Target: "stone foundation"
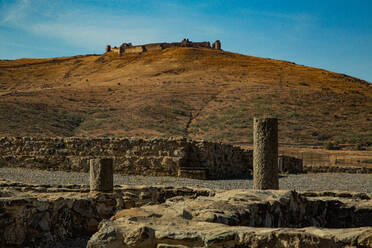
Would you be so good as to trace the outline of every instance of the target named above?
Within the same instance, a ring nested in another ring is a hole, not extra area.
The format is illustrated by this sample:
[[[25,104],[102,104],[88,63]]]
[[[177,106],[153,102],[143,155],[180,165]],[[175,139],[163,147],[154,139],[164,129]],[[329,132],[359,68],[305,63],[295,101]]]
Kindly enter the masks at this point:
[[[367,248],[372,247],[372,207],[371,196],[366,194],[346,192],[298,192],[283,190],[264,191],[252,190],[232,190],[218,192],[212,197],[200,197],[193,199],[171,198],[161,205],[144,206],[140,208],[121,210],[109,220],[102,222],[99,227],[99,231],[92,236],[88,243],[87,248],[146,247],[171,247],[175,248],[198,247],[279,247],[286,248],[351,247]]]
[[[146,205],[163,203],[166,199],[178,196],[194,198],[201,195],[208,196],[214,193],[207,189],[194,189],[188,188],[127,186],[115,187],[114,193],[89,193],[89,187],[77,185],[62,186],[50,185],[36,185],[12,182],[0,182],[0,247],[39,247],[40,244],[50,244],[70,238],[79,237],[85,235],[91,235],[96,232],[99,222],[104,219],[108,219],[119,210]]]

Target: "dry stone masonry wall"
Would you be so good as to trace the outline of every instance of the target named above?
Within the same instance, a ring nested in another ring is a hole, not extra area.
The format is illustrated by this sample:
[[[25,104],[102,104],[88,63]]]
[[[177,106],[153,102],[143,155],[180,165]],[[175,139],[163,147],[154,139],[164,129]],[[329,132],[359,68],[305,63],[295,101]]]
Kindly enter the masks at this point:
[[[98,224],[101,220],[109,218],[119,210],[146,205],[157,204],[163,203],[166,199],[178,196],[194,198],[201,195],[206,196],[212,195],[214,193],[207,189],[178,188],[166,187],[153,187],[127,186],[115,187],[114,192],[109,194],[105,193],[89,193],[89,186],[71,185],[37,185],[12,182],[0,181],[0,247],[45,247],[40,244],[51,244],[55,242],[86,235],[90,235],[97,231]]]
[[[74,171],[89,172],[89,160],[94,158],[107,157],[114,158],[114,172],[129,175],[162,176],[185,176],[198,174],[199,179],[214,178],[212,179],[242,177],[250,175],[252,167],[252,151],[242,149],[231,145],[200,141],[189,141],[185,139],[156,139],[104,138],[43,138],[21,137],[1,137],[0,142],[0,167],[21,167],[54,170]],[[199,170],[203,172],[204,178],[200,178]]]

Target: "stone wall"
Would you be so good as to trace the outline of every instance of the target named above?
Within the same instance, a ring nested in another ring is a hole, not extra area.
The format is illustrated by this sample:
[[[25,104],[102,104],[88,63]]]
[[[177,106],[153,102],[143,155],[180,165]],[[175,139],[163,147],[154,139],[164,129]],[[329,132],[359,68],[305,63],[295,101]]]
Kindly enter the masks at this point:
[[[145,51],[145,47],[143,46],[132,46],[134,47],[129,47],[124,50],[124,53],[141,53]]]
[[[151,51],[162,50],[163,48],[163,43],[156,43],[154,44],[149,44],[145,45],[146,52],[147,51]]]
[[[303,161],[304,160],[293,157],[282,155],[280,155],[278,159],[279,172],[282,173],[289,173],[294,174],[299,173],[303,173]]]
[[[97,157],[112,157],[114,161],[114,172],[129,175],[164,176],[173,176],[184,175],[179,170],[192,172],[201,168],[205,171],[205,178],[217,179],[244,177],[251,175],[252,165],[252,151],[245,150],[226,144],[198,141],[188,141],[184,139],[132,139],[124,138],[120,139],[112,138],[47,138],[15,137],[1,137],[0,142],[0,167],[23,167],[53,170],[76,171],[89,172],[89,159]]]
[[[125,186],[115,187],[114,192],[109,194],[99,193],[89,193],[89,186],[71,185],[67,186],[37,185],[0,181],[0,247],[45,247],[41,244],[50,244],[70,238],[89,235],[97,231],[98,224],[101,220],[109,218],[119,210],[146,205],[157,204],[163,203],[166,199],[178,196],[186,197],[208,196],[214,193],[207,189],[160,187]]]
[[[345,173],[364,174],[372,174],[372,167],[366,167],[346,166],[319,166],[305,165],[304,168],[304,172],[311,173]]]

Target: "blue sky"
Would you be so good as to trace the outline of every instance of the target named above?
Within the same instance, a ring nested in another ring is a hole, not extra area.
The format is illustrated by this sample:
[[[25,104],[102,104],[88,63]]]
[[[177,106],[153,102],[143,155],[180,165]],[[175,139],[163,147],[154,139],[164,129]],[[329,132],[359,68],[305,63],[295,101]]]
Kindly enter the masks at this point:
[[[243,1],[233,0],[198,0],[159,0],[155,1],[135,0],[60,0],[0,0],[0,59],[11,59],[27,57],[48,57],[67,56],[91,53],[102,53],[106,44],[119,45],[123,42],[130,42],[137,44],[167,41],[179,41],[184,38],[189,38],[194,41],[208,41],[221,40],[223,49],[249,55],[279,59],[347,74],[372,82],[372,0],[247,0]]]

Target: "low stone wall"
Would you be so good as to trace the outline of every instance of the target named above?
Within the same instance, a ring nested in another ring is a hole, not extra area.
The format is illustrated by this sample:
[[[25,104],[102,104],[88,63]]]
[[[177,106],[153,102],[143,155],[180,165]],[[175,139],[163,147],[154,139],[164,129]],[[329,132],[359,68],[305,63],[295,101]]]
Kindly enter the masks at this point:
[[[252,165],[252,151],[246,150],[226,144],[198,141],[189,141],[185,139],[135,139],[125,138],[121,139],[113,138],[43,138],[21,137],[1,137],[0,142],[0,167],[21,167],[54,170],[74,171],[89,172],[89,159],[97,157],[112,157],[114,161],[114,172],[129,175],[164,176],[178,176],[180,171],[188,170],[192,174],[193,169],[203,168],[205,172],[206,178],[219,179],[245,177],[251,175]]]
[[[282,173],[288,173],[292,174],[303,173],[303,161],[304,160],[293,157],[282,155],[280,155],[278,159],[279,172]]]
[[[89,193],[89,186],[72,185],[68,186],[38,185],[27,184],[12,182],[0,182],[0,247],[45,247],[41,244],[50,244],[67,239],[81,236],[90,235],[97,231],[98,224],[101,220],[109,218],[119,210],[147,205],[164,203],[166,199],[178,196],[194,198],[198,196],[208,196],[213,195],[213,192],[207,189],[196,189],[188,188],[127,186],[115,187],[114,192],[109,194],[99,193]]]
[[[305,165],[304,168],[304,172],[311,173],[346,173],[365,174],[372,174],[372,167],[357,167],[337,166],[319,166]]]

